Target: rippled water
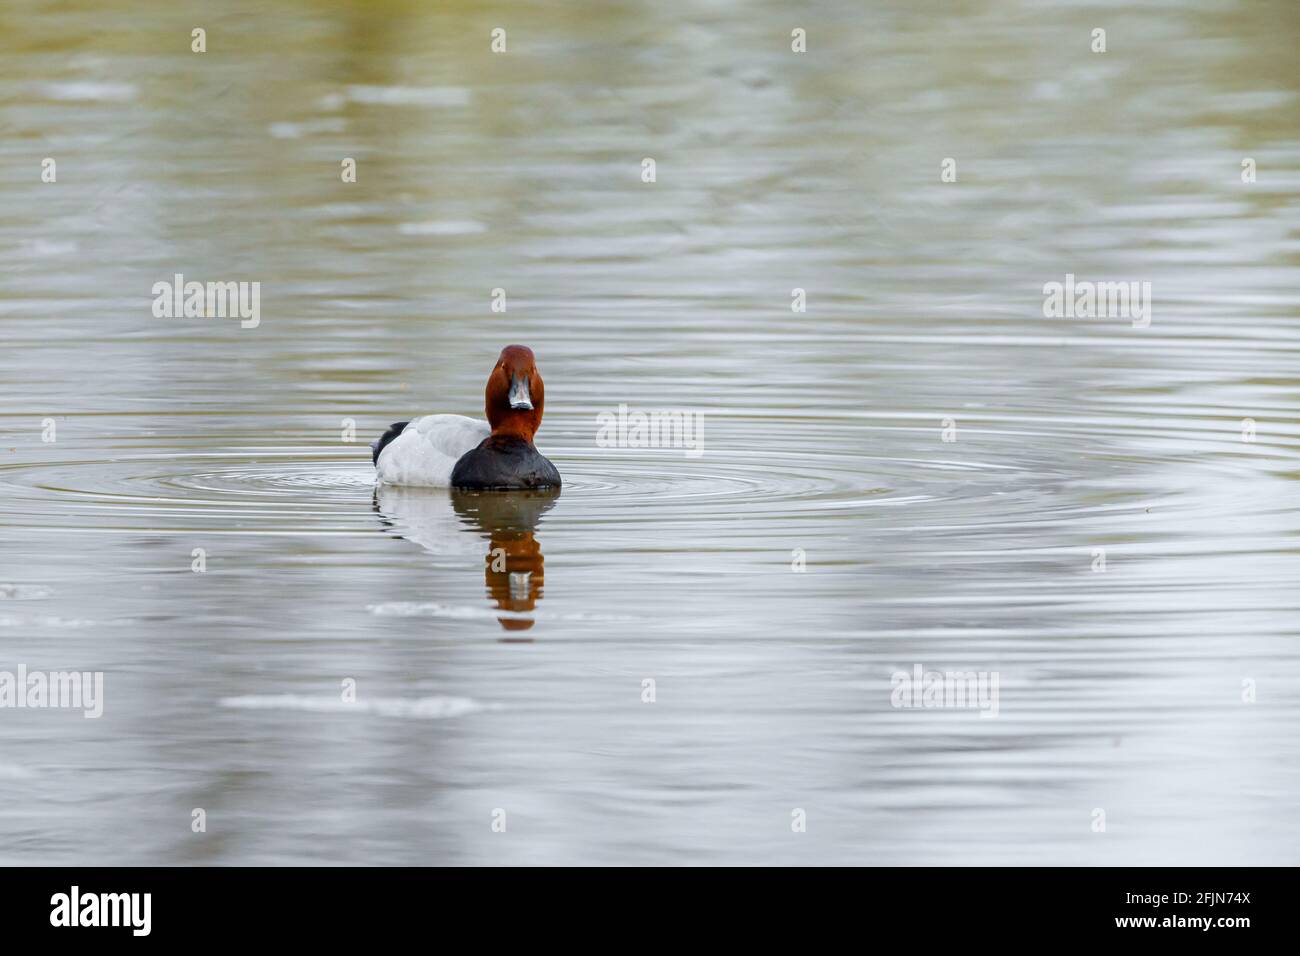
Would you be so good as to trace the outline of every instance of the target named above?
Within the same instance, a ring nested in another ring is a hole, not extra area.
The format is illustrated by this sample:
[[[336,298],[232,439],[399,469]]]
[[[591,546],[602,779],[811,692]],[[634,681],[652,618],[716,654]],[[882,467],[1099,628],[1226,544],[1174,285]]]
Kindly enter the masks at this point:
[[[1050,3],[879,4],[527,5],[292,3],[105,13],[101,4],[17,2],[0,11],[0,335],[0,669],[104,671],[104,713],[0,708],[0,862],[159,863],[1295,863],[1299,854],[1300,578],[1300,377],[1300,141],[1294,4],[1212,1],[1074,9]],[[367,443],[391,422],[432,411],[479,414],[483,383],[501,345],[532,345],[548,385],[540,446],[566,478],[558,498],[374,488]],[[261,281],[261,323],[153,317],[151,286],[179,272],[199,281]],[[1042,287],[1065,277],[1152,282],[1152,321],[1044,318]],[[998,673],[999,713],[891,707],[892,677],[915,668]],[[621,405],[702,413],[704,452],[599,446],[596,417]],[[208,53],[188,51],[193,26],[206,27]],[[496,26],[508,30],[507,54],[488,50]],[[789,51],[793,28],[807,29],[808,53]],[[1107,53],[1088,49],[1096,26],[1107,28]],[[342,158],[357,160],[357,183],[340,181]],[[40,182],[42,158],[57,160],[57,182]]]

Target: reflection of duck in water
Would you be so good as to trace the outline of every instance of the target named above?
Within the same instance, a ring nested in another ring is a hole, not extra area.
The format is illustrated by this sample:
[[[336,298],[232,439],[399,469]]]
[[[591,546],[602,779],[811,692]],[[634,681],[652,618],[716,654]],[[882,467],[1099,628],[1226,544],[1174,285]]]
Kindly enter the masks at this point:
[[[511,613],[498,619],[505,630],[525,630],[532,627],[532,618],[512,616],[533,611],[543,592],[544,558],[534,532],[542,515],[553,506],[560,493],[559,489],[510,492],[443,491],[438,489],[406,488],[382,485],[375,489],[374,506],[388,528],[398,536],[413,541],[432,554],[481,554],[481,537],[464,534],[468,526],[489,540],[484,563],[487,594],[499,610]]]
[[[373,506],[387,531],[394,536],[411,541],[433,555],[475,555],[482,551],[476,537],[465,534],[464,524],[452,507],[448,493],[444,489],[414,488],[385,485],[377,485],[373,494]]]
[[[543,595],[544,577],[544,557],[534,533],[541,516],[554,505],[559,489],[550,490],[500,493],[453,492],[452,499],[453,507],[462,520],[475,526],[489,537],[489,546],[485,561],[485,583],[488,595],[499,609],[511,612],[530,612]],[[534,623],[531,618],[501,617],[499,621],[505,630],[528,630]]]

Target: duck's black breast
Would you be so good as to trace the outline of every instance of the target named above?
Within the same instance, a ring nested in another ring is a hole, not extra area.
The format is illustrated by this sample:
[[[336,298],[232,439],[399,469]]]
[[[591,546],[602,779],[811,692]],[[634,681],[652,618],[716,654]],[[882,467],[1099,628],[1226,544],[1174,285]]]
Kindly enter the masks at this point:
[[[537,451],[532,443],[519,438],[490,436],[458,460],[451,475],[451,484],[454,488],[478,490],[501,490],[557,487],[561,486],[561,478],[555,466]]]

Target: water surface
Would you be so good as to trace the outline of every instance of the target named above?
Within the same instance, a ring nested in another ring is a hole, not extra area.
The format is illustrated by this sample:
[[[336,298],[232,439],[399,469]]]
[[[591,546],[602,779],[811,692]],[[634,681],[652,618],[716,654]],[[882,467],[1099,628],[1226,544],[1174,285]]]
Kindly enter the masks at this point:
[[[1300,377],[1300,152],[1296,8],[1288,2],[876,4],[527,4],[308,3],[169,6],[17,1],[0,16],[0,669],[104,671],[105,714],[0,709],[0,863],[766,863],[1295,863],[1300,855],[1300,588]],[[484,378],[504,343],[535,348],[548,388],[540,446],[566,478],[558,498],[497,498],[375,487],[366,443],[392,422],[430,411],[480,414]],[[916,667],[999,674],[999,715],[891,707],[891,675]],[[1152,321],[1044,318],[1042,286],[1065,277],[1152,282]],[[178,273],[202,281],[260,281],[261,322],[153,317],[151,286]],[[704,452],[599,446],[597,416],[623,405],[703,414]],[[194,26],[207,29],[208,53],[189,52]],[[489,33],[505,27],[509,52],[491,54]],[[807,30],[808,53],[790,52],[793,28]],[[42,158],[57,160],[57,183],[40,182]],[[1107,28],[1107,53],[1089,50],[1096,26]]]

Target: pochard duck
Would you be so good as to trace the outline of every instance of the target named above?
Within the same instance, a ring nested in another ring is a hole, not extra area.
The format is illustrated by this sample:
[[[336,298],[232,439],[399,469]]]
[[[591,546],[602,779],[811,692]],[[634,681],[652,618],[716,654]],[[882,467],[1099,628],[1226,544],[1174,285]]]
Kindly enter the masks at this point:
[[[537,451],[532,441],[543,417],[544,387],[532,350],[519,344],[504,347],[487,381],[485,392],[485,422],[458,415],[438,414],[393,424],[371,447],[379,481],[391,484],[483,490],[558,488],[562,480],[555,466]]]

